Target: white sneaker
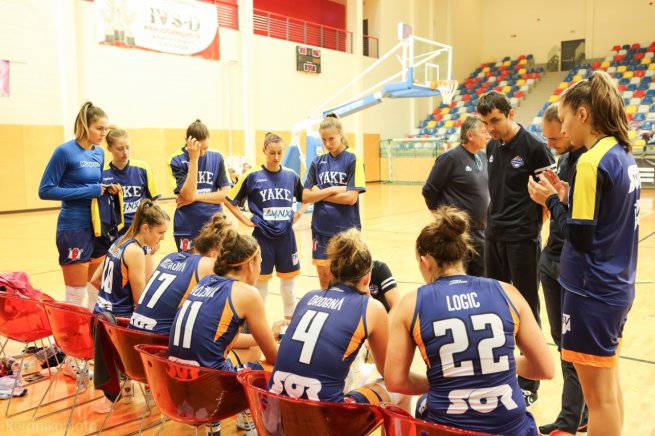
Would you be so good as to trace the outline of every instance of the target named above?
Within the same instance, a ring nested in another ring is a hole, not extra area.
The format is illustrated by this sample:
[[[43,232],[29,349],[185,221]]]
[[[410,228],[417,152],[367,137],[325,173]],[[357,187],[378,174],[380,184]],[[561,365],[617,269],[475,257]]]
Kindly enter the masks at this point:
[[[65,361],[63,367],[63,373],[67,376],[76,380],[80,384],[87,386],[93,377],[93,371],[89,369],[88,364],[83,364],[81,368],[77,365],[76,361],[72,358],[68,357]]]
[[[252,419],[251,413],[249,409],[246,410],[237,414],[236,424],[237,428],[248,431],[255,431],[255,425]],[[257,434],[255,433],[248,433],[251,434]]]
[[[132,380],[127,380],[124,384],[121,393],[121,401],[125,404],[133,403],[132,402],[134,398],[134,393],[133,384]]]

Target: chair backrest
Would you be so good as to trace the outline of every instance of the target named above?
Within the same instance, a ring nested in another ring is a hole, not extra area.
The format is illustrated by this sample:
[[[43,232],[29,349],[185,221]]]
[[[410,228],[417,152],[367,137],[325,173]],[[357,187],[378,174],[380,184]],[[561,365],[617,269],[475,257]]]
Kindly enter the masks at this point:
[[[67,303],[57,302],[44,302],[44,306],[52,329],[52,334],[58,347],[67,355],[80,359],[89,360],[94,358],[94,339],[92,333],[92,328],[95,315],[86,308]]]
[[[443,436],[458,435],[481,436],[492,436],[486,433],[482,433],[459,429],[443,425],[432,423],[414,418],[404,410],[393,404],[383,403],[379,406],[384,416],[384,423],[387,436],[419,436]]]
[[[168,337],[141,331],[124,327],[119,324],[112,324],[105,318],[100,318],[100,322],[103,326],[112,343],[112,344],[122,363],[122,371],[131,379],[142,383],[146,383],[146,376],[141,358],[139,354],[134,347],[140,344],[160,345],[164,346],[168,346]]]
[[[377,407],[363,404],[333,403],[294,399],[290,397],[274,394],[266,389],[270,373],[263,371],[246,371],[238,374],[237,378],[244,388],[250,406],[250,410],[258,432],[259,436],[278,435],[292,436],[335,435],[367,435],[382,424],[383,418]]]
[[[236,373],[228,372],[176,362],[168,359],[168,347],[155,345],[136,345],[136,349],[141,356],[147,379],[155,402],[161,413],[176,421],[195,426],[213,423],[234,415],[246,409],[248,405],[243,389],[236,379]]]
[[[27,343],[50,336],[52,334],[50,325],[42,302],[38,300],[0,293],[0,335],[19,342]]]

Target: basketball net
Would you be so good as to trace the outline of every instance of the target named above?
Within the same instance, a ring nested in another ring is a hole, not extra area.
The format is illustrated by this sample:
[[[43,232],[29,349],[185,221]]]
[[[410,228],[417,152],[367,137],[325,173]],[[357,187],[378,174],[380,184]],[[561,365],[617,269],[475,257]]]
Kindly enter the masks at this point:
[[[442,97],[442,102],[446,105],[450,105],[453,97],[457,89],[458,84],[458,80],[440,80],[432,83],[434,83],[433,89],[436,88],[438,89]]]

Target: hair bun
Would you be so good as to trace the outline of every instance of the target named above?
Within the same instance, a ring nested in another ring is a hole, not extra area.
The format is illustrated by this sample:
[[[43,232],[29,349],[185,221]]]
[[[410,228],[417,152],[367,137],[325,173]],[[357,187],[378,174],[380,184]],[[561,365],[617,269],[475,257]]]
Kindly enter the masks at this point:
[[[336,113],[332,112],[328,113],[325,117],[326,118],[332,118],[339,119],[338,115]]]

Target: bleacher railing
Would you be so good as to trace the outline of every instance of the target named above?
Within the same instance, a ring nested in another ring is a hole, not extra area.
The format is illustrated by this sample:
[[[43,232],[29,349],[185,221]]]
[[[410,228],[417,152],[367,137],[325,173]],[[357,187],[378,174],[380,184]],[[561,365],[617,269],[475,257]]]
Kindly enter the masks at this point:
[[[380,174],[382,182],[391,183],[424,183],[427,178],[437,156],[448,149],[448,143],[445,138],[400,138],[380,140]]]
[[[238,4],[233,0],[232,1],[228,0],[224,1],[218,0],[200,0],[206,3],[214,4],[216,6],[217,18],[219,27],[239,30],[238,19]]]
[[[349,53],[352,53],[352,33],[344,29],[340,29],[294,18],[259,9],[254,9],[254,33],[256,34],[318,47],[326,48]]]

